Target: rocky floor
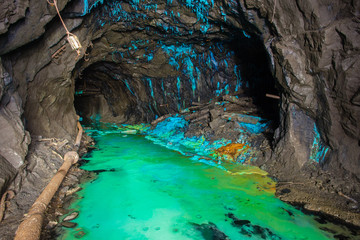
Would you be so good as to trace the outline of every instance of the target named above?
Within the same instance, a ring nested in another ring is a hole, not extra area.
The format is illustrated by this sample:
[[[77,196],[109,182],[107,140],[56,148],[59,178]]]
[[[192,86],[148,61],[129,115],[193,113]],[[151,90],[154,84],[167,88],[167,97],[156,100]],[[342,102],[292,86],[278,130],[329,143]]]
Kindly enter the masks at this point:
[[[308,211],[322,214],[337,221],[350,224],[355,226],[360,227],[360,209],[359,200],[360,200],[359,189],[360,184],[357,179],[346,176],[342,179],[320,169],[312,168],[312,169],[308,167],[301,175],[294,173],[292,177],[286,174],[275,171],[275,176],[279,178],[276,194],[280,199],[293,205],[299,206]],[[357,231],[360,236],[360,228]],[[272,172],[271,168],[269,168],[271,174]]]
[[[0,240],[8,240],[13,239],[17,228],[23,217],[28,211],[36,199],[51,179],[63,162],[62,157],[65,153],[74,148],[73,143],[67,139],[45,138],[38,136],[33,136],[25,163],[13,182],[8,189],[13,191],[15,194],[14,198],[6,202],[6,209],[3,220],[0,224]],[[75,180],[80,174],[78,169],[73,167],[69,174],[67,175],[65,183],[71,179]],[[82,146],[79,151],[80,155],[84,154],[87,150]],[[68,189],[67,189],[64,194],[68,194],[75,189]],[[89,139],[85,136],[83,140],[87,143]]]
[[[272,132],[271,128],[259,135],[253,135],[247,138],[255,149],[257,157],[249,163],[260,167],[278,180],[277,191],[276,195],[282,200],[289,203],[297,206],[301,206],[305,210],[322,214],[337,221],[360,227],[360,183],[357,177],[348,175],[340,176],[334,173],[322,170],[318,164],[314,162],[309,162],[300,170],[294,167],[288,166],[276,160],[276,155],[271,152],[271,144]],[[232,116],[232,113],[240,113],[261,116],[251,99],[245,96],[241,96],[237,98],[233,96],[226,96],[217,103],[196,106],[191,109],[197,111],[194,113],[186,113],[186,119],[190,120],[189,129],[185,135],[204,135],[211,139],[218,139],[223,137],[234,141],[238,138],[239,133],[235,122],[242,119],[237,119]]]

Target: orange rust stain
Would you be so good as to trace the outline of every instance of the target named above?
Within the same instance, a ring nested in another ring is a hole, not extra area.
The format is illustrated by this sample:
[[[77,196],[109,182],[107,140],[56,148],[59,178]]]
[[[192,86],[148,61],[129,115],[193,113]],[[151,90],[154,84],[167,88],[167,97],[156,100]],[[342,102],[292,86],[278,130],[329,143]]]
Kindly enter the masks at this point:
[[[236,161],[237,157],[244,151],[245,151],[250,147],[245,144],[239,143],[231,143],[227,145],[219,148],[214,152],[220,156],[224,156],[225,155],[233,159],[233,161]]]

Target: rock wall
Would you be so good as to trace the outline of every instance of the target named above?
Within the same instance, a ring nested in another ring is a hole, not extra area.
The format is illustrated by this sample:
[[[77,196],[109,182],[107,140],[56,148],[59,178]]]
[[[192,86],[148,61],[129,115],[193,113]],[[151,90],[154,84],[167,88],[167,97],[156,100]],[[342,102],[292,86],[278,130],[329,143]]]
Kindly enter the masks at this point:
[[[300,1],[291,2],[279,0],[273,1],[244,1],[244,5],[248,9],[246,13],[248,17],[253,17],[253,23],[260,29],[268,29],[264,33],[264,42],[273,58],[274,72],[281,86],[283,104],[282,105],[282,124],[278,131],[277,140],[276,157],[291,165],[296,164],[300,168],[311,159],[319,163],[326,169],[340,172],[344,169],[355,176],[359,176],[360,170],[359,165],[360,161],[359,132],[360,109],[357,101],[360,87],[359,74],[359,42],[359,1]],[[293,163],[290,159],[297,159]]]
[[[21,98],[15,90],[13,80],[3,66],[1,59],[0,60],[0,130],[1,128],[0,137],[0,164],[1,168],[0,173],[0,194],[5,191],[8,184],[13,178],[15,176],[16,172],[24,162],[25,157],[27,154],[28,146],[30,142],[30,137],[29,132],[25,131],[23,123],[21,119],[23,111]]]

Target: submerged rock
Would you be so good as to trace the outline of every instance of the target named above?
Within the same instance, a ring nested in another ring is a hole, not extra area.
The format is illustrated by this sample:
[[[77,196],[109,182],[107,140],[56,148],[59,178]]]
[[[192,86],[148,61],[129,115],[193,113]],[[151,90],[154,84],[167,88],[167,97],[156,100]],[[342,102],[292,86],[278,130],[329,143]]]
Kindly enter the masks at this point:
[[[197,229],[201,233],[204,238],[204,239],[219,240],[228,240],[230,239],[225,233],[220,230],[219,230],[215,224],[210,222],[211,223],[205,224],[205,223],[200,225],[198,224],[192,223],[193,226],[194,224],[195,229]]]
[[[63,220],[65,222],[73,220],[77,218],[79,214],[79,212],[72,212],[72,213],[66,216]]]
[[[71,222],[63,222],[60,224],[64,227],[69,228],[75,228],[77,225],[77,223]]]

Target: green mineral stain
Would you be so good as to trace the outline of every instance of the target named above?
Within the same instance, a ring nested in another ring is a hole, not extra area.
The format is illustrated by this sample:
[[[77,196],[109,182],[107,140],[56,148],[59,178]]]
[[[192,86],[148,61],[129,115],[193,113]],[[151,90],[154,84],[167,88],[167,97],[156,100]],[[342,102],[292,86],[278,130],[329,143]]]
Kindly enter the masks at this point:
[[[98,149],[94,151],[85,158],[89,161],[82,168],[91,171],[99,171],[98,177],[93,181],[85,183],[81,186],[83,190],[78,193],[79,197],[69,208],[80,212],[79,218],[72,220],[79,225],[73,229],[62,229],[62,235],[57,239],[148,239],[152,240],[219,239],[213,236],[226,236],[231,240],[246,239],[333,239],[331,234],[321,230],[313,217],[305,214],[291,206],[282,202],[274,196],[274,182],[264,174],[263,170],[253,167],[239,166],[227,171],[184,156],[175,151],[156,144],[142,136],[121,134],[109,131],[94,131],[93,136],[97,142]],[[230,165],[225,168],[230,169]]]

